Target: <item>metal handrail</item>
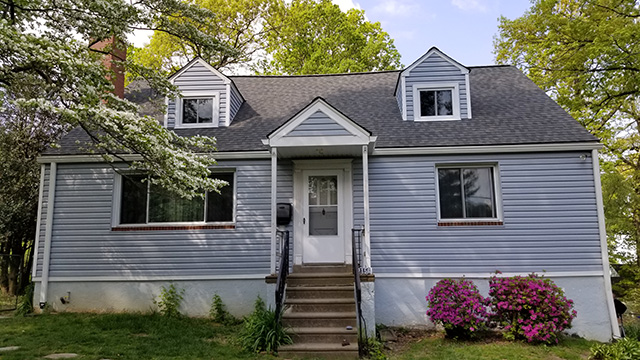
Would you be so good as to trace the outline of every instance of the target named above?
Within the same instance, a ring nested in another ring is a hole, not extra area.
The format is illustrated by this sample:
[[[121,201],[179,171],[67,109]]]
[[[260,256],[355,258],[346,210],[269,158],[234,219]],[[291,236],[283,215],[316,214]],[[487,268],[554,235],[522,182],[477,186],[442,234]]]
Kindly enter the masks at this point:
[[[283,304],[287,277],[289,270],[289,231],[282,231],[278,230],[276,233],[277,238],[281,239],[279,264],[278,273],[276,284],[275,301],[275,305],[276,315],[280,322],[280,317]]]
[[[361,291],[361,284],[360,277],[362,266],[362,239],[364,236],[364,227],[352,229],[352,261],[355,289],[356,310],[358,319],[358,340],[359,356],[364,356],[365,349],[367,341],[367,335],[366,322],[362,314],[361,303],[362,298]]]

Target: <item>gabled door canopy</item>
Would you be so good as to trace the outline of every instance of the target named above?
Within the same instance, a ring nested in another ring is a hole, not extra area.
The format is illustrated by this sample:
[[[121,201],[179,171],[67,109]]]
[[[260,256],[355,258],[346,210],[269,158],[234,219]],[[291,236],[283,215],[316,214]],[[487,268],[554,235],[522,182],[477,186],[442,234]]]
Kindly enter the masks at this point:
[[[376,140],[369,131],[356,123],[320,97],[317,98],[282,125],[269,134],[266,139],[262,140],[263,144],[278,148],[278,155],[282,157],[316,157],[357,155],[362,154],[362,146],[367,145],[371,151]],[[318,120],[311,117],[321,118],[323,125],[316,125]],[[300,129],[313,129],[306,131]]]

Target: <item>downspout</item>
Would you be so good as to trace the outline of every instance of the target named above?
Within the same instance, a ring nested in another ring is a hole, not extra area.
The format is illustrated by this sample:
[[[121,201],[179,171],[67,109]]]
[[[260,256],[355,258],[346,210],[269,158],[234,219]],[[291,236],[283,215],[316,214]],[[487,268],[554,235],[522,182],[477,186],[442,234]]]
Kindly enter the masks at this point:
[[[47,301],[49,274],[49,268],[51,248],[52,232],[54,205],[57,171],[57,163],[54,162],[50,164],[49,185],[47,203],[47,212],[45,232],[45,241],[43,257],[43,266],[41,279],[40,296],[39,306],[42,310],[45,306]]]
[[[36,229],[35,234],[34,245],[33,258],[32,279],[37,277],[37,266],[39,246],[40,241],[41,225],[41,221],[43,201],[43,198],[45,179],[46,164],[41,164],[41,169],[39,190]]]
[[[270,273],[275,275],[276,271],[276,253],[277,241],[276,237],[277,219],[277,150],[274,146],[271,150],[271,236]]]
[[[608,258],[608,248],[607,244],[605,223],[603,201],[600,173],[598,149],[592,149],[592,157],[594,180],[596,192],[596,199],[598,219],[598,225],[600,238],[603,269],[603,274],[605,285],[605,296],[609,313],[612,332],[614,338],[620,338],[620,333],[618,325],[613,301],[611,280],[610,275],[610,266]]]
[[[369,271],[371,270],[370,247],[370,219],[369,196],[369,178],[368,155],[368,146],[364,145],[362,148],[362,160],[363,182],[363,197],[364,219],[365,233],[364,231],[363,254],[363,258],[364,262],[363,267]]]

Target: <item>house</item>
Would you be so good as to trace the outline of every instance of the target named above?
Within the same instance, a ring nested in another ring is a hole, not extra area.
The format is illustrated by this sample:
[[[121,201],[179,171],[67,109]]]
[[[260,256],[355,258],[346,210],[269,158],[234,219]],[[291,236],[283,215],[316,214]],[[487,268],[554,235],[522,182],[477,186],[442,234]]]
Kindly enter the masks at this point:
[[[197,58],[170,78],[182,91],[182,99],[166,99],[168,114],[159,120],[180,135],[216,136],[218,147],[213,175],[230,183],[220,194],[208,194],[206,200],[185,201],[168,196],[160,190],[139,184],[142,175],[128,172],[125,163],[105,164],[100,157],[84,153],[76,144],[87,136],[77,129],[62,139],[59,147],[43,153],[36,260],[32,276],[36,284],[35,303],[50,304],[58,311],[148,311],[161,286],[171,283],[186,290],[182,310],[191,315],[205,315],[216,292],[234,315],[248,314],[257,296],[273,303],[282,235],[289,233],[293,282],[313,278],[320,284],[331,266],[348,270],[324,283],[340,287],[353,261],[353,242],[362,278],[362,313],[369,332],[378,323],[389,325],[427,325],[425,294],[439,279],[464,277],[474,280],[485,294],[489,291],[487,278],[500,269],[505,275],[539,273],[555,281],[574,302],[578,314],[572,331],[589,339],[608,340],[618,334],[611,295],[598,162],[599,142],[514,66],[464,66],[434,47],[404,70],[330,75],[294,76],[226,76]],[[297,289],[290,288],[285,295],[294,308],[303,308],[306,300],[296,300]],[[348,307],[353,310],[353,282],[347,282]],[[291,220],[285,215],[291,203]]]

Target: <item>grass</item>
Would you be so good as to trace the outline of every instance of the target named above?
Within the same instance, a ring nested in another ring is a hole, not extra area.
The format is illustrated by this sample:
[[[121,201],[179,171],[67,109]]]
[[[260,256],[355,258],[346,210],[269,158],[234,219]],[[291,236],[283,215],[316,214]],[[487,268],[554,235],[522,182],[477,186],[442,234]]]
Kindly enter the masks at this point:
[[[38,358],[54,353],[75,353],[82,355],[75,359],[264,359],[271,359],[271,356],[253,354],[243,351],[235,341],[239,326],[221,326],[208,319],[196,318],[169,318],[156,314],[79,314],[65,313],[0,319],[0,347],[11,346],[20,346],[19,350],[2,353],[0,357],[4,360],[31,359]]]
[[[158,314],[94,314],[62,313],[21,317],[0,318],[0,347],[11,346],[20,346],[19,350],[0,353],[1,360],[36,359],[54,353],[76,353],[81,355],[75,359],[258,359],[276,359],[269,355],[252,354],[241,349],[238,340],[241,325],[224,326],[203,318],[168,318]],[[592,342],[574,338],[566,338],[557,346],[544,346],[505,341],[498,337],[473,342],[461,342],[444,339],[443,333],[428,333],[412,331],[402,332],[400,328],[399,342],[390,344],[393,348],[385,353],[390,359],[499,360],[521,359],[552,360],[565,359],[570,360],[587,359]]]
[[[544,360],[557,360],[561,359],[574,360],[583,360],[588,358],[590,347],[597,342],[576,338],[564,338],[559,345],[551,346],[535,345],[519,342],[510,342],[497,338],[486,341],[457,341],[445,339],[442,333],[434,335],[419,337],[416,341],[412,341],[388,356],[390,360],[427,359],[458,360],[513,360],[519,359]]]

